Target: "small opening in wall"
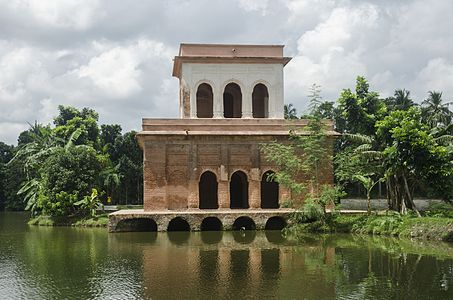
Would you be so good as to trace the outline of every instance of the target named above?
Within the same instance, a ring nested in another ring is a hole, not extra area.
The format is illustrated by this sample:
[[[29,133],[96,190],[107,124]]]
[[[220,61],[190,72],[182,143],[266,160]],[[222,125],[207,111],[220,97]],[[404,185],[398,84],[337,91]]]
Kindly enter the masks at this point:
[[[190,231],[190,226],[187,221],[180,217],[176,217],[170,221],[168,226],[167,231]]]

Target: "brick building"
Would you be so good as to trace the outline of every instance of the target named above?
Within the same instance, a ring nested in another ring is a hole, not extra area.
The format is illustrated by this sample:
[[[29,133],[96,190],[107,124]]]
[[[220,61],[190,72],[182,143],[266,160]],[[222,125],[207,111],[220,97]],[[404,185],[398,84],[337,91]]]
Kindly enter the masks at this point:
[[[179,104],[180,112],[180,119],[143,119],[142,130],[137,136],[144,153],[144,211],[201,209],[278,209],[282,200],[290,196],[288,191],[274,182],[267,182],[267,173],[275,171],[275,166],[267,162],[260,151],[260,144],[274,140],[286,140],[288,136],[288,123],[284,118],[283,79],[283,67],[292,59],[283,55],[283,45],[237,45],[181,44],[179,54],[174,59],[173,76],[179,78],[180,96]],[[295,120],[291,125],[301,127],[307,124],[305,120]],[[332,182],[331,174],[326,174],[326,180]]]

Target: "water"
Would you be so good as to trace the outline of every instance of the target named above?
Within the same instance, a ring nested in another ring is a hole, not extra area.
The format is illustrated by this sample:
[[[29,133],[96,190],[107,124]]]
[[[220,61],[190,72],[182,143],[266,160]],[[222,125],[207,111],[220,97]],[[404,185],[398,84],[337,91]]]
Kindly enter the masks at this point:
[[[312,299],[453,299],[453,246],[448,244],[346,235],[308,236],[298,242],[285,240],[278,232],[261,232],[155,233],[120,233],[110,234],[104,229],[34,227],[25,225],[26,215],[14,213],[0,213],[0,299],[245,299],[249,298]]]

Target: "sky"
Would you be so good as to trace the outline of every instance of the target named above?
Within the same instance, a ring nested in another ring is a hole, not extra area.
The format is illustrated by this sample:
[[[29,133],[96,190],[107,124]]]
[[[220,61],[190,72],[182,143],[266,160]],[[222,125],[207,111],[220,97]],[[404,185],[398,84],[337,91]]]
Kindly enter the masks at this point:
[[[294,57],[285,68],[285,103],[292,103],[301,114],[307,106],[309,90],[313,83],[320,85],[323,100],[335,101],[343,88],[354,88],[356,76],[363,75],[369,80],[371,89],[386,97],[392,95],[395,89],[406,89],[411,91],[412,98],[419,103],[425,99],[429,90],[443,91],[444,101],[453,101],[453,1],[447,0],[412,1],[394,0],[367,1],[355,0],[166,0],[131,1],[115,0],[0,0],[0,140],[9,144],[16,144],[18,134],[36,121],[46,124],[51,123],[59,104],[94,108],[100,115],[100,124],[120,124],[124,131],[139,130],[142,117],[178,117],[178,79],[171,76],[173,56],[177,55],[180,43],[216,43],[285,44],[285,56]]]

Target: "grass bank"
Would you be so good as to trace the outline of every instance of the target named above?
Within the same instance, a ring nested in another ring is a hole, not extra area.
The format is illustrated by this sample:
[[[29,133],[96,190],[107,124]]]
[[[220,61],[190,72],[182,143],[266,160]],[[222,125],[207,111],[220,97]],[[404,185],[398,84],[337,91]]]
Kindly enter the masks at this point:
[[[318,220],[312,222],[291,224],[286,230],[287,234],[298,236],[307,233],[353,233],[377,235],[383,235],[410,238],[420,238],[430,240],[437,240],[453,242],[453,218],[442,216],[426,216],[419,218],[412,216],[402,216],[398,214],[374,215],[356,215],[335,214],[331,215],[327,215],[323,221]]]
[[[108,214],[101,214],[95,217],[79,217],[81,216],[73,217],[66,217],[54,218],[47,216],[38,216],[34,218],[31,218],[28,222],[29,225],[48,226],[65,226],[88,227],[107,227],[108,223]]]

